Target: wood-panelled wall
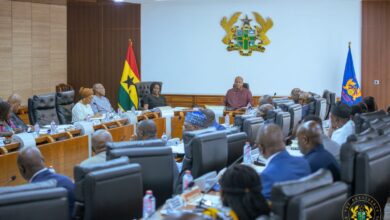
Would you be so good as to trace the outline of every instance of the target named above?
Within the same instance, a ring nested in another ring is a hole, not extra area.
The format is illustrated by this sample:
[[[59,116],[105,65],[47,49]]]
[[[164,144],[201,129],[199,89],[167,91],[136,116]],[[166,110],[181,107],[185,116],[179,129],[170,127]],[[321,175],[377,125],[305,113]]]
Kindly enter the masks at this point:
[[[108,1],[88,2],[84,2],[68,1],[68,83],[72,85],[77,92],[80,87],[92,87],[93,84],[99,82],[105,86],[106,90],[106,94],[114,108],[116,108],[117,98],[117,93],[123,69],[129,38],[133,39],[133,46],[139,68],[140,66],[140,5],[138,4],[112,2]]]
[[[362,80],[362,91],[364,96],[375,96],[379,108],[386,109],[390,104],[390,24],[390,1],[386,0],[371,0],[362,2]],[[374,85],[374,80],[379,80],[379,85]]]
[[[66,5],[45,4],[5,0],[0,0],[0,97],[6,99],[13,92],[19,93],[23,98],[23,104],[26,104],[27,98],[35,94],[54,92],[56,85],[67,81],[66,30]]]

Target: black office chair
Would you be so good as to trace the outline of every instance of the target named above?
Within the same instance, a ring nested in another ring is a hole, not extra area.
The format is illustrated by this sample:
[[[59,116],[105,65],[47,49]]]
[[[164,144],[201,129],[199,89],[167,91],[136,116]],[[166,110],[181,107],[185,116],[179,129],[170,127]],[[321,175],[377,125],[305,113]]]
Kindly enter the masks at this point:
[[[282,130],[283,136],[286,137],[290,134],[291,117],[289,112],[277,112],[275,122],[275,124],[279,125]]]
[[[34,123],[38,122],[40,126],[48,125],[49,124],[53,121],[57,124],[59,124],[59,120],[57,114],[55,104],[55,93],[50,93],[52,94],[48,94],[36,96],[36,95],[28,99],[28,113],[29,119],[31,124],[36,124]]]
[[[275,183],[271,192],[271,200],[272,204],[271,208],[272,212],[278,216],[282,220],[306,220],[317,219],[321,220],[336,219],[341,219],[341,211],[344,203],[348,197],[347,184],[340,182],[333,183],[332,174],[327,170],[321,169],[316,172],[308,176],[298,180]]]
[[[288,112],[290,113],[291,119],[290,127],[290,131],[294,131],[293,130],[301,120],[302,118],[302,106],[299,104],[289,105]]]
[[[172,197],[173,192],[176,181],[178,174],[178,169],[173,157],[172,152],[172,148],[163,146],[165,147],[127,148],[115,149],[110,152],[107,159],[114,159],[120,157],[125,156],[129,158],[131,163],[135,163],[140,164],[142,170],[143,188],[146,190],[152,190],[156,198],[157,207],[163,205],[166,200]]]
[[[326,119],[327,109],[327,103],[326,99],[322,98],[316,98],[315,101],[315,115],[321,118],[321,120],[325,120]]]
[[[347,137],[347,142],[359,142],[363,141],[370,140],[377,137],[381,135],[383,135],[383,130],[380,129],[378,130],[371,128],[369,128],[364,131],[358,134],[353,134]]]
[[[75,166],[74,170],[75,184],[76,212],[77,219],[91,220],[128,219],[141,218],[142,214],[143,192],[141,168],[139,164],[129,164],[128,158],[125,157],[95,165]]]
[[[253,118],[249,118],[244,121],[243,126],[243,130],[247,135],[248,141],[249,141],[251,145],[255,144],[256,139],[259,128],[264,124],[264,119],[260,117],[255,117]]]
[[[240,131],[243,131],[243,124],[246,119],[256,117],[253,115],[236,115],[234,119],[234,127],[238,127]]]
[[[136,140],[128,141],[112,142],[108,142],[105,144],[106,150],[106,154],[108,155],[112,150],[116,149],[131,148],[148,147],[165,146],[166,144],[163,140],[159,139],[153,139],[151,140],[146,140],[134,141]]]
[[[228,154],[228,158],[227,165],[228,166],[234,162],[243,155],[243,146],[244,146],[246,141],[248,141],[248,137],[246,133],[245,132],[242,132],[238,133],[227,135]]]
[[[18,220],[34,219],[45,220],[50,220],[54,219],[63,220],[69,220],[69,215],[67,195],[66,189],[61,187],[56,187],[56,180],[51,180],[37,183],[33,183],[11,187],[0,187],[0,219],[9,220],[7,219]]]
[[[56,93],[56,103],[55,101],[56,110],[60,124],[70,124],[72,121],[72,109],[74,105],[74,90],[70,90],[72,91],[68,91],[60,92]]]
[[[341,180],[350,185],[351,194],[368,194],[373,196],[380,204],[383,211],[390,189],[390,172],[388,172],[390,165],[390,136],[381,135],[375,138],[359,142],[346,143],[342,145],[340,157],[341,161]]]

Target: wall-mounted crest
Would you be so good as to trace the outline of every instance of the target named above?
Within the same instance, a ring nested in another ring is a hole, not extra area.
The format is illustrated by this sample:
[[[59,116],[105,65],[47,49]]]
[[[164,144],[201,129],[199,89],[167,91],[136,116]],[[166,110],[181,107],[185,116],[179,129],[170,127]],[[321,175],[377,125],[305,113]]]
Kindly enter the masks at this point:
[[[270,40],[266,35],[267,31],[273,27],[273,21],[269,18],[264,19],[258,12],[252,12],[258,25],[252,27],[250,23],[253,20],[248,18],[247,14],[244,19],[241,19],[242,23],[243,23],[241,27],[235,25],[241,14],[241,12],[235,12],[228,22],[227,17],[223,17],[221,21],[221,25],[226,32],[226,34],[222,41],[224,44],[228,45],[227,50],[232,51],[236,50],[239,51],[240,55],[246,56],[250,56],[253,51],[265,52],[265,47],[263,46],[270,44]]]

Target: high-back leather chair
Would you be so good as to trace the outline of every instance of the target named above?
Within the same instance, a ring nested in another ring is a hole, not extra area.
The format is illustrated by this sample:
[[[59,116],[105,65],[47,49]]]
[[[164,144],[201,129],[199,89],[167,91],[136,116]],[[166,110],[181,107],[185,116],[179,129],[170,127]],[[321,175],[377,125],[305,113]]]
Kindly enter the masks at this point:
[[[56,85],[56,92],[62,92],[74,90],[72,86],[68,84],[61,83],[61,84]]]
[[[125,148],[112,150],[108,155],[108,159],[114,159],[123,156],[129,157],[131,163],[135,163],[140,164],[142,170],[143,188],[146,190],[152,190],[156,198],[157,207],[163,205],[166,200],[172,197],[175,182],[177,178],[178,173],[177,166],[174,160],[171,147],[154,147],[132,148]]]
[[[321,118],[321,120],[325,120],[327,111],[327,106],[326,99],[322,98],[316,98],[315,101],[315,115]]]
[[[368,194],[374,197],[380,204],[383,210],[385,204],[390,190],[390,172],[388,172],[390,165],[390,136],[383,135],[370,140],[367,140],[359,142],[346,143],[342,145],[340,157],[341,163],[341,180],[350,185],[351,194]]]
[[[143,81],[135,84],[137,91],[140,107],[140,108],[143,107],[143,99],[145,96],[150,94],[150,90],[151,84],[155,81]],[[160,93],[162,90],[162,82],[155,82],[158,83],[160,86]]]
[[[59,122],[55,105],[55,95],[56,94],[52,93],[51,94],[39,95],[40,96],[35,95],[32,97],[28,99],[28,114],[30,122],[32,125],[38,122],[40,126],[47,125],[51,123],[51,121],[54,121],[57,125]]]
[[[56,187],[56,181],[51,180],[37,183],[33,183],[11,187],[0,187],[0,219],[9,220],[7,219],[18,220],[34,219],[45,220],[50,220],[54,219],[63,220],[69,220],[69,211],[66,188]]]
[[[248,139],[247,134],[244,132],[239,132],[241,133],[236,133],[228,135],[227,134],[228,153],[228,159],[227,164],[228,166],[234,162],[243,155],[243,147]]]
[[[341,211],[344,203],[348,197],[347,184],[340,182],[333,183],[333,179],[329,170],[321,169],[316,172],[308,176],[298,180],[276,183],[273,187],[271,192],[272,212],[278,216],[282,220],[306,220],[317,219],[321,220],[336,219],[341,219]]]
[[[72,121],[72,109],[74,105],[74,97],[75,93],[73,89],[69,91],[59,92],[56,93],[56,100],[55,104],[58,117],[60,124],[70,124]]]
[[[253,115],[236,115],[234,118],[234,126],[239,128],[241,132],[242,130],[243,132],[243,124],[246,119],[256,117]]]
[[[379,119],[387,117],[387,115],[385,111],[381,110],[379,111],[366,113],[360,114],[356,114],[353,119],[353,120],[355,124],[355,129],[356,133],[359,133],[369,128],[370,126],[370,121]]]
[[[330,91],[326,90],[324,90],[322,98],[324,98],[326,101],[326,114],[325,119],[328,119],[329,118],[329,114],[331,109],[331,102]]]
[[[108,142],[105,144],[107,156],[112,150],[116,149],[131,148],[149,147],[164,146],[167,144],[163,141],[164,140],[159,139],[154,139],[150,140],[146,140],[134,141],[136,140],[128,141],[112,142]]]
[[[378,130],[371,128],[370,128],[358,134],[353,134],[347,137],[347,142],[352,142],[363,141],[370,140],[377,137],[381,135],[383,135],[383,130]]]
[[[291,118],[290,127],[290,131],[294,131],[293,130],[301,120],[302,118],[302,106],[299,104],[289,105],[288,111],[290,114]]]
[[[83,206],[85,210],[75,214],[85,220],[133,219],[142,217],[142,202],[143,192],[141,168],[139,164],[129,164],[128,158],[125,157],[99,164],[80,166],[75,166],[74,171],[75,185],[76,210],[82,210]]]
[[[193,160],[192,169],[192,177],[196,178],[206,173],[213,171],[218,171],[222,169],[227,166],[228,155],[227,138],[225,133],[221,131],[216,131],[218,132],[205,133],[197,135],[193,138],[190,148],[192,148],[192,156]]]
[[[275,122],[275,124],[279,125],[285,138],[286,137],[289,135],[290,131],[291,117],[289,112],[277,112]]]
[[[243,131],[247,134],[248,140],[252,146],[255,143],[257,136],[258,131],[260,127],[264,124],[264,119],[260,117],[256,117],[252,118],[249,118],[244,121],[243,127]]]

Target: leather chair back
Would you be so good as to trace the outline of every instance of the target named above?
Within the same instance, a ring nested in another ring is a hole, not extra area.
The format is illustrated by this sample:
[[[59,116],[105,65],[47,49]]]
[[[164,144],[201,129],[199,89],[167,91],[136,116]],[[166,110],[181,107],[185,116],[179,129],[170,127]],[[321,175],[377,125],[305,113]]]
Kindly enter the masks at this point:
[[[75,93],[73,89],[69,91],[61,92],[56,93],[56,109],[58,117],[60,124],[71,124],[72,120],[72,109],[74,105],[74,97]]]
[[[324,98],[326,101],[326,114],[325,119],[328,119],[331,108],[331,102],[330,91],[326,90],[324,90],[322,98]]]
[[[228,155],[227,138],[225,133],[218,131],[219,132],[214,132],[199,134],[194,137],[190,147],[191,147],[193,156],[192,175],[195,178],[199,177],[204,174],[213,171],[218,171],[222,169],[227,166]]]
[[[390,174],[389,170],[390,166],[390,141],[378,146],[374,148],[367,149],[366,151],[359,152],[356,157],[356,166],[355,175],[357,180],[355,187],[355,194],[368,194],[374,197],[378,201],[381,206],[383,212],[390,190]]]
[[[165,147],[129,148],[125,148],[112,150],[109,155],[107,159],[114,159],[123,156],[127,156],[130,160],[131,163],[139,163],[142,169],[143,188],[146,190],[152,190],[156,198],[157,207],[163,205],[166,200],[172,197],[176,176],[174,170],[177,166],[174,160],[171,147]]]
[[[353,119],[355,126],[356,133],[359,133],[369,128],[370,126],[370,121],[378,119],[387,117],[387,115],[385,111],[381,110],[379,111],[366,113],[360,114],[356,114]]]
[[[46,182],[33,183],[11,187],[0,187],[0,219],[6,219],[19,220],[32,219],[49,220],[53,219],[64,220],[69,220],[69,210],[67,196],[67,192],[65,188],[56,187],[56,181],[44,181]]]
[[[245,132],[241,132],[239,133],[238,133],[227,135],[228,153],[228,157],[227,166],[231,165],[234,162],[243,155],[243,146],[244,146],[246,141],[248,140],[247,135]]]
[[[56,110],[55,103],[55,95],[56,94],[52,93],[50,94],[40,95],[38,96],[34,95],[33,97],[28,99],[28,113],[30,122],[32,125],[38,122],[40,126],[47,125],[51,123],[51,121],[53,121],[57,124],[59,124],[59,122]]]
[[[165,146],[166,144],[163,140],[159,139],[153,139],[151,140],[131,141],[110,142],[108,142],[105,144],[107,156],[112,150],[116,149],[131,148],[150,147]]]
[[[245,120],[243,126],[243,131],[247,134],[248,140],[252,146],[255,143],[257,136],[259,128],[264,124],[264,119],[260,117],[253,117],[255,118],[250,118]]]
[[[284,137],[287,137],[289,135],[290,131],[291,117],[289,112],[278,112],[276,116],[275,123],[276,124],[280,126],[282,130]]]
[[[295,128],[302,118],[302,106],[299,104],[289,105],[288,112],[289,112],[291,116],[290,131],[291,131]]]
[[[387,171],[390,166],[390,136],[381,135],[373,139],[358,142],[346,143],[342,145],[340,157],[341,163],[341,180],[350,185],[350,190],[351,194],[369,194],[375,198],[380,203],[383,208],[387,198],[387,194],[390,189],[390,173]]]
[[[348,135],[347,142],[354,142],[370,140],[377,137],[381,135],[383,135],[383,130],[378,130],[371,128],[370,128],[358,134],[353,134],[349,136]]]
[[[142,107],[144,103],[143,104],[143,99],[145,96],[150,94],[150,90],[151,84],[155,81],[143,81],[135,84],[137,91],[140,106]],[[155,82],[158,83],[160,86],[160,93],[162,90],[162,82]]]
[[[351,191],[354,192],[355,188],[356,180],[355,176],[356,166],[356,157],[357,153],[363,152],[371,148],[374,148],[390,141],[390,136],[382,135],[383,136],[378,136],[374,138],[368,138],[361,141],[355,142],[347,142],[342,145],[340,151],[340,160],[341,164],[340,168],[341,180],[352,186],[351,187]]]
[[[333,183],[333,179],[329,170],[321,169],[316,172],[308,176],[298,180],[276,183],[273,187],[271,193],[271,199],[272,205],[271,210],[282,220],[294,220],[298,219],[303,220],[319,219],[323,220],[332,219],[341,219],[341,211],[344,203],[348,197],[347,184],[340,182]]]
[[[325,120],[327,111],[327,104],[326,99],[322,98],[319,98],[315,99],[315,115],[321,118],[321,120]]]
[[[106,162],[101,164],[81,166],[74,167],[75,183],[76,181],[75,195],[77,203],[79,202],[84,203],[84,211],[82,219],[86,220],[127,219],[142,218],[142,203],[143,193],[141,167],[137,164],[128,164],[128,158],[122,158],[115,160]]]
[[[243,132],[243,124],[246,119],[256,117],[253,115],[236,115],[234,119],[234,126],[239,128],[241,132],[242,130]]]

